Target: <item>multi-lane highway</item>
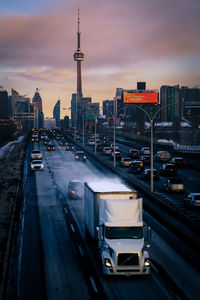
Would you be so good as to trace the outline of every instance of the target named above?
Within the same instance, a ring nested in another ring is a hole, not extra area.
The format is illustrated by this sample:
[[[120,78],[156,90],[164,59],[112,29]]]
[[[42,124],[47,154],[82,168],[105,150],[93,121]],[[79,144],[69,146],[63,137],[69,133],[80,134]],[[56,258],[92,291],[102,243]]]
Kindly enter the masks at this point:
[[[42,142],[29,144],[25,164],[25,190],[24,213],[22,221],[22,228],[20,237],[17,276],[17,291],[18,299],[91,299],[96,298],[107,299],[144,299],[148,298],[155,299],[180,299],[184,297],[195,300],[200,291],[198,284],[200,277],[196,269],[184,258],[170,246],[170,241],[174,240],[174,236],[164,229],[151,215],[144,211],[145,222],[153,224],[151,257],[153,262],[151,274],[146,277],[141,276],[120,278],[104,278],[101,274],[95,249],[93,245],[86,243],[84,231],[84,198],[72,199],[68,198],[68,182],[73,179],[78,179],[84,182],[89,181],[95,178],[99,181],[106,178],[108,181],[111,177],[119,182],[121,179],[108,170],[101,164],[97,163],[93,164],[93,159],[89,159],[84,163],[75,160],[74,151],[67,151],[55,141],[56,151],[48,151]],[[42,171],[30,172],[30,153],[34,147],[42,152],[45,169]],[[128,150],[124,147],[122,151]]]

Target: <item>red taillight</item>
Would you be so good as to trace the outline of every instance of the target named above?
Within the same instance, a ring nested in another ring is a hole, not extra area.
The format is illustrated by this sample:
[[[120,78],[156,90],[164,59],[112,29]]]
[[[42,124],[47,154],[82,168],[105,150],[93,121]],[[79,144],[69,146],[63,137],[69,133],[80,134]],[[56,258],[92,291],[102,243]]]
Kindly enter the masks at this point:
[[[197,204],[197,201],[195,200],[191,202],[194,204]]]

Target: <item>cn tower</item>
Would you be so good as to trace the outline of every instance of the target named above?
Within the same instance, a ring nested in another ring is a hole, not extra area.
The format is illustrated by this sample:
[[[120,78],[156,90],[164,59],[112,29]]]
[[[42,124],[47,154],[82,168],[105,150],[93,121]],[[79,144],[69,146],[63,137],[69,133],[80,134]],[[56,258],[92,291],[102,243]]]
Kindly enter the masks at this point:
[[[77,48],[74,54],[74,61],[77,61],[77,96],[80,98],[78,99],[82,98],[82,88],[81,71],[81,61],[85,60],[84,59],[84,53],[81,51],[80,46],[80,34],[81,36],[80,29],[80,12],[78,8],[78,23],[77,40]]]

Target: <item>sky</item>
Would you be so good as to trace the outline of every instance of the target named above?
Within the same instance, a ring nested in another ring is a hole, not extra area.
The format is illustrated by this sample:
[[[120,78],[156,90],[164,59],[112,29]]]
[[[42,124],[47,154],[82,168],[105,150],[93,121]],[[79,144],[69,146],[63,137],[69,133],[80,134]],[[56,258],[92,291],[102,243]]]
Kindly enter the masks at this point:
[[[53,108],[59,98],[61,102],[61,117],[70,114],[71,98],[72,93],[76,93],[76,63],[72,58],[77,46],[77,22],[78,8],[80,8],[81,49],[85,55],[85,59],[82,63],[82,82],[83,96],[92,96],[92,102],[101,102],[107,99],[112,100],[115,95],[116,88],[135,89],[138,81],[146,81],[147,89],[159,89],[163,85],[186,85],[190,87],[200,86],[200,0],[75,0],[0,0],[0,85],[10,93],[12,87],[22,95],[26,95],[32,99],[37,87],[42,98],[45,117],[51,117],[53,113]]]

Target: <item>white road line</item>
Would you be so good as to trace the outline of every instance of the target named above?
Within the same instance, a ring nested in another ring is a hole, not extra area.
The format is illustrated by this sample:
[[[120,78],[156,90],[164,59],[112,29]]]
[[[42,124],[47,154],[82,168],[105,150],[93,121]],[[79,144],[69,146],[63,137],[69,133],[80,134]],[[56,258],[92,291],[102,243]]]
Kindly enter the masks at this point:
[[[68,212],[67,208],[64,208],[64,211],[67,215],[68,213]]]
[[[98,290],[95,283],[93,278],[91,277],[89,277],[92,287],[95,293],[98,293]]]
[[[75,232],[75,228],[74,228],[73,224],[70,224],[70,226],[73,232]]]
[[[79,245],[78,247],[79,251],[82,257],[83,255],[84,257],[84,254],[81,247]]]

